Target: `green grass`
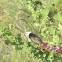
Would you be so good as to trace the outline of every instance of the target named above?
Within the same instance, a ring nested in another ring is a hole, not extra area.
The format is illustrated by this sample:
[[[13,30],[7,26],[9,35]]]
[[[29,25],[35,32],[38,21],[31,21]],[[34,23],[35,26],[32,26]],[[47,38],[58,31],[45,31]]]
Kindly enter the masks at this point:
[[[6,35],[1,38],[0,39],[0,62],[41,62],[45,61],[44,62],[48,62],[48,60],[46,61],[46,59],[44,57],[42,58],[37,57],[40,55],[41,57],[43,56],[40,52],[36,52],[38,51],[36,48],[36,45],[33,46],[33,42],[32,44],[30,44],[30,48],[29,46],[27,48],[27,45],[29,45],[28,43],[29,43],[27,39],[24,35],[26,31],[30,31],[36,34],[45,42],[49,42],[51,44],[48,46],[54,46],[58,45],[62,46],[61,44],[62,38],[62,34],[61,36],[62,32],[62,1],[60,0],[51,0],[53,1],[46,0],[48,1],[44,0],[38,0],[42,2],[42,5],[39,5],[39,4],[36,6],[35,0],[33,1],[29,1],[31,0],[27,1],[23,0],[23,3],[22,0],[1,0],[0,3],[0,27],[3,26],[7,29],[4,30],[7,30],[2,32],[0,29],[0,35],[2,35],[3,32]],[[30,53],[30,52],[32,49],[33,51],[36,51],[34,53]],[[4,28],[0,28],[1,29],[5,29]],[[15,45],[18,44],[19,44],[21,45]],[[23,41],[22,42],[22,43],[19,42]],[[15,43],[12,42],[16,42],[16,44]],[[37,50],[34,50],[35,48]],[[25,41],[26,43],[24,43]],[[22,50],[21,48],[22,46]],[[59,61],[61,62],[61,60]],[[30,49],[31,46],[31,49]]]
[[[6,45],[4,41],[3,42],[1,38],[0,41],[0,62],[36,62],[37,61],[37,57],[35,60],[32,56],[32,54],[31,56],[27,49],[25,52],[21,52],[21,50],[17,50],[13,49],[15,48],[15,46],[10,44],[8,45]],[[0,3],[0,26],[3,26],[8,27],[9,24],[13,24],[16,25],[18,21],[16,23],[16,20],[18,20],[18,15],[20,11],[19,9],[21,9],[21,1],[14,0],[16,1],[12,0],[1,0]],[[19,30],[15,30],[15,29],[13,30],[12,31],[13,35],[15,35],[16,36],[18,32],[21,32]],[[14,33],[14,30],[16,31]],[[0,33],[2,34],[1,31]],[[23,22],[22,21],[22,23],[23,23]]]

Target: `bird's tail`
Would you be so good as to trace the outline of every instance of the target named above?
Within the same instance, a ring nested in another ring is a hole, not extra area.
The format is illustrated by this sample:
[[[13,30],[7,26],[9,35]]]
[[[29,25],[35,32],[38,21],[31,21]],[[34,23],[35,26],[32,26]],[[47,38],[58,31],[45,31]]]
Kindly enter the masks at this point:
[[[47,44],[43,42],[43,45],[45,45]]]

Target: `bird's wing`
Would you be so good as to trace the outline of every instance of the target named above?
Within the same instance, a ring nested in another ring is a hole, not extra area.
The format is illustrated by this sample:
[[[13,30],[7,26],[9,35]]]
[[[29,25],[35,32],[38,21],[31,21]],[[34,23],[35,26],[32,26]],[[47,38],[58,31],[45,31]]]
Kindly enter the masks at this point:
[[[34,37],[30,37],[31,41],[37,44],[41,44],[42,42],[40,38],[36,36],[32,36]]]

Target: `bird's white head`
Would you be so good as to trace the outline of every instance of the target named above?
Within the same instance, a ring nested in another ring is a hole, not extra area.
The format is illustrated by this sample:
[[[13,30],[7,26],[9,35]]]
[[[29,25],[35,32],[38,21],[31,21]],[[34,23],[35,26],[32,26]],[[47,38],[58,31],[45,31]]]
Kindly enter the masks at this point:
[[[29,34],[32,32],[28,31],[30,32],[26,32],[25,35],[27,37],[29,37]]]

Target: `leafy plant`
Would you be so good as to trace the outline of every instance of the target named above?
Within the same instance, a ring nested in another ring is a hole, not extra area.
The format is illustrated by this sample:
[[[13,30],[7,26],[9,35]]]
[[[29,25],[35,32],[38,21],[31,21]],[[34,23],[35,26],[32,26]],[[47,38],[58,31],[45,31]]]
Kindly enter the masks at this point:
[[[10,45],[9,44],[13,45],[13,49],[17,50],[16,51],[15,54],[15,58],[17,59],[17,53],[20,53],[20,56],[22,59],[24,59],[24,62],[32,62],[30,61],[37,62],[31,59],[33,59],[37,58],[37,61],[41,62],[38,60],[41,59],[43,60],[41,61],[48,62],[61,62],[62,60],[62,44],[61,46],[62,42],[62,8],[61,10],[62,5],[62,1],[60,0],[38,0],[40,1],[36,0],[25,0],[17,1],[17,0],[15,1],[11,0],[10,3],[7,3],[7,1],[3,1],[5,0],[1,1],[1,4],[5,7],[3,8],[2,9],[6,8],[5,9],[5,11],[0,11],[3,12],[0,14],[4,14],[3,13],[7,15],[4,16],[4,18],[0,19],[6,21],[7,26],[3,25],[5,26],[0,26],[0,38],[2,42],[3,40],[6,46]],[[32,42],[28,42],[27,38],[24,36],[23,36],[25,32],[26,31],[30,31],[38,35],[41,39],[41,40],[47,44],[47,46],[43,45],[40,46],[42,47],[39,47],[39,46],[35,44],[35,46]],[[30,58],[27,60],[25,55],[26,53],[30,53],[26,56]],[[15,25],[18,24],[20,29],[17,29],[19,28]],[[19,61],[17,60],[15,61],[18,62],[20,62],[20,58],[19,57]],[[9,20],[10,21],[13,23],[10,24]],[[23,57],[21,57],[22,56],[23,54]],[[22,4],[22,8],[21,6]],[[15,21],[16,20],[18,21]],[[8,23],[9,22],[9,25]]]

